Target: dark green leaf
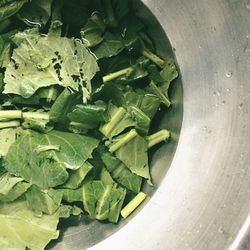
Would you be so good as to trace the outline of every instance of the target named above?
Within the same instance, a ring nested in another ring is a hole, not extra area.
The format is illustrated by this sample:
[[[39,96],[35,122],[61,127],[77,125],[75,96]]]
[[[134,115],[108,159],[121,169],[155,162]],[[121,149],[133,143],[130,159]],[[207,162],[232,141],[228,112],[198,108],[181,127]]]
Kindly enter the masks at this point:
[[[86,47],[91,47],[95,46],[99,44],[103,41],[103,34],[106,28],[106,26],[103,21],[101,17],[96,13],[91,16],[86,24],[81,30],[81,36],[82,40]]]
[[[0,21],[2,21],[13,15],[20,10],[23,5],[27,2],[29,1],[27,0],[2,0],[0,3]]]
[[[124,46],[119,35],[115,35],[111,33],[108,32],[104,35],[104,39],[101,44],[99,44],[95,49],[94,47],[93,52],[97,58],[98,59],[104,58],[107,57],[112,57],[118,55],[124,48]]]
[[[51,10],[52,0],[33,0],[24,6],[18,13],[18,17],[28,25],[34,26],[45,26],[49,19],[51,15]]]
[[[80,123],[87,129],[92,129],[97,127],[101,122],[105,122],[108,118],[106,112],[106,105],[103,103],[99,104],[91,105],[77,105],[75,109],[72,112],[68,114],[68,118],[72,121],[75,122]]]

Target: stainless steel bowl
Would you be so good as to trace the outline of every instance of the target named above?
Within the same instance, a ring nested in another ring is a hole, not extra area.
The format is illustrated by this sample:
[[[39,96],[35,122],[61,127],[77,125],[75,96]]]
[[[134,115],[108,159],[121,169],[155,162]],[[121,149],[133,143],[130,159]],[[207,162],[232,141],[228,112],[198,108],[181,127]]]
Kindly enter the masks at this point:
[[[156,151],[152,160],[153,174],[156,184],[156,190],[149,190],[151,197],[142,210],[129,221],[123,221],[118,225],[107,225],[86,220],[80,221],[71,221],[59,242],[53,249],[76,250],[90,248],[94,250],[116,249],[123,250],[136,250],[195,249],[199,250],[208,249],[250,249],[248,233],[250,226],[250,158],[250,119],[249,115],[250,101],[250,0],[143,0],[144,4],[151,10],[163,28],[164,33],[160,28],[157,22],[146,8],[139,4],[139,13],[148,25],[158,47],[159,53],[163,55],[171,53],[171,49],[165,37],[164,32],[168,35],[170,43],[174,49],[176,58],[180,69],[184,93],[183,103],[184,113],[180,137],[179,133],[182,119],[182,90],[180,82],[175,83],[172,92],[174,103],[173,108],[159,120],[159,127],[169,127],[173,132],[173,139],[171,143]],[[179,143],[175,153],[178,137]]]

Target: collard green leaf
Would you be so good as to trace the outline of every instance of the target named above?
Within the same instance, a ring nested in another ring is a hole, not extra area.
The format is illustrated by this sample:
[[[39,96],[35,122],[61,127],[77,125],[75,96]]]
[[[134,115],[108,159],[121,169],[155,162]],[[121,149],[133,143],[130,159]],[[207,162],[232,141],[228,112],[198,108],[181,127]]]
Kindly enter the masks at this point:
[[[161,101],[155,94],[153,94],[151,93],[153,92],[146,89],[145,90],[129,91],[125,93],[125,104],[127,108],[131,107],[132,106],[138,107],[143,112],[151,119],[152,119],[160,107]]]
[[[9,192],[5,195],[0,194],[0,201],[5,202],[10,202],[14,201],[24,194],[29,188],[30,188],[31,184],[26,182],[18,182],[13,188],[9,190]]]
[[[66,183],[62,186],[62,188],[69,189],[75,189],[79,188],[79,187],[82,183],[87,175],[92,169],[93,167],[90,163],[86,162],[80,167],[80,168],[76,170],[72,170],[72,172],[70,172],[70,174],[69,178]]]
[[[0,3],[0,21],[2,21],[10,17],[20,10],[23,5],[27,2],[29,1],[27,0],[2,0]]]
[[[62,193],[58,191],[53,189],[43,190],[38,187],[34,185],[32,185],[26,193],[25,195],[27,200],[28,206],[29,208],[33,210],[35,214],[40,216],[44,213],[50,215],[54,214],[58,209],[61,203],[63,195]]]
[[[93,52],[97,58],[98,59],[109,57],[112,57],[118,55],[124,48],[124,46],[119,35],[115,35],[111,33],[107,32],[104,36],[104,39],[101,44],[99,44],[95,49],[94,47]]]
[[[142,182],[142,178],[139,176],[133,173],[118,159],[110,153],[106,147],[99,147],[99,153],[102,160],[105,165],[106,169],[108,170],[111,175],[113,179],[123,186],[132,191],[137,194],[140,190]]]
[[[87,23],[85,25],[81,30],[81,38],[86,47],[91,47],[95,46],[99,44],[103,41],[103,34],[106,28],[106,26],[101,17],[96,13],[94,13],[89,19]]]
[[[142,137],[138,135],[137,136],[126,144],[116,151],[116,157],[120,160],[135,174],[149,180],[151,179],[149,171],[148,160],[147,149],[148,151],[147,141]]]
[[[92,181],[83,185],[83,203],[85,211],[92,217],[101,220],[108,220],[111,222],[116,223],[119,218],[120,211],[126,195],[126,191],[122,188],[116,186],[116,184],[110,185],[106,185],[100,181]]]
[[[52,0],[33,0],[24,6],[18,13],[18,17],[28,25],[35,26],[33,25],[41,26],[45,26],[49,19],[51,15],[51,10]]]
[[[9,94],[11,93],[20,95],[27,98],[33,95],[37,89],[57,84],[66,87],[70,87],[77,91],[82,88],[84,98],[87,99],[91,91],[90,81],[98,70],[98,67],[95,59],[91,54],[84,46],[80,40],[51,36],[43,37],[39,36],[31,39],[27,38],[21,43],[19,47],[14,50],[12,57],[12,61],[8,66],[6,70],[4,81],[6,83],[4,93]]]
[[[76,92],[72,91],[72,89],[68,87],[69,88],[65,88],[62,93],[61,93],[53,104],[49,112],[50,120],[54,122],[59,122],[65,119],[67,114],[69,111],[73,103],[77,96]]]
[[[63,200],[70,203],[74,202],[78,202],[83,200],[82,195],[82,188],[77,188],[79,189],[59,189],[57,190],[63,194]]]
[[[115,106],[110,103],[108,110],[108,112],[110,119],[109,121],[101,126],[100,127],[100,132],[107,138],[111,139],[122,132],[127,128],[135,126],[135,122],[132,119],[130,115],[124,108]]]
[[[44,189],[62,184],[68,179],[68,174],[65,168],[74,169],[80,168],[87,159],[91,157],[92,152],[98,145],[98,140],[90,137],[56,131],[52,131],[47,134],[41,134],[29,131],[24,134],[13,144],[12,144],[6,157],[5,168],[11,173],[17,176],[20,176],[27,181]],[[40,150],[41,146],[49,148],[45,151]]]
[[[56,213],[50,216],[48,215],[44,215],[40,217],[35,216],[33,212],[27,206],[26,201],[21,200],[12,203],[0,204],[0,225],[1,223],[0,232],[0,249],[15,249],[24,250],[28,248],[30,249],[39,250],[44,249],[47,244],[52,240],[58,238],[59,232],[57,229],[57,225],[59,221],[59,213]]]
[[[1,176],[0,177],[0,194],[3,195],[7,195],[12,188],[18,183],[23,181],[23,179],[19,177],[12,176],[8,173],[6,173]]]
[[[68,114],[68,118],[73,122],[81,123],[82,127],[84,127],[87,129],[92,129],[97,127],[101,122],[105,122],[108,118],[106,112],[106,107],[105,103],[99,103],[101,104],[89,105],[77,105],[75,109],[70,113]]]
[[[15,142],[17,137],[19,133],[17,129],[15,128],[7,128],[5,129],[1,129],[0,132],[0,158],[6,156],[11,145]]]

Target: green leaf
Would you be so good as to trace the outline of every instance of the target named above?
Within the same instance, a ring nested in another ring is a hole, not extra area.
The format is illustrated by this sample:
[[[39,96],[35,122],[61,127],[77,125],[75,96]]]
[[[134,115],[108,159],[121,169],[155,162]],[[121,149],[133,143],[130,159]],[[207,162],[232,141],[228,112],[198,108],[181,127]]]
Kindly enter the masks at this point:
[[[77,188],[79,189],[58,189],[58,191],[60,191],[63,195],[63,200],[70,203],[74,202],[78,202],[83,200],[82,197],[82,188]]]
[[[21,136],[14,144],[12,144],[6,157],[5,168],[11,173],[17,176],[20,176],[27,181],[44,189],[62,184],[69,178],[66,169],[79,169],[87,159],[91,157],[92,152],[98,145],[98,140],[90,137],[78,135],[70,133],[56,131],[52,131],[47,134],[40,134],[32,131],[28,131]],[[46,151],[39,150],[42,146],[54,146]]]
[[[27,2],[29,1],[27,0],[2,0],[0,3],[0,21],[2,21],[10,17],[20,10],[23,5]]]
[[[107,32],[104,36],[104,39],[101,44],[99,44],[95,49],[94,47],[93,52],[97,58],[98,59],[109,57],[112,57],[118,55],[124,48],[124,46],[119,35],[115,35],[111,33]]]
[[[33,250],[39,250],[44,249],[47,244],[52,240],[58,238],[59,232],[57,229],[57,225],[59,221],[59,213],[56,213],[50,216],[48,215],[44,215],[40,217],[35,216],[31,210],[27,206],[26,201],[19,201],[11,203],[5,204],[0,204],[0,225],[1,223],[0,232],[0,249],[15,249],[24,250],[28,248]]]
[[[102,122],[107,121],[106,106],[103,102],[99,104],[91,105],[77,105],[75,109],[70,113],[68,114],[68,118],[72,121],[74,122],[81,123],[82,127],[84,127],[87,129],[91,129],[95,128]]]
[[[137,193],[140,191],[142,182],[142,178],[133,173],[118,159],[110,153],[106,147],[99,147],[99,154],[106,168],[109,172],[114,180],[123,186],[132,191],[135,193]]]
[[[80,167],[80,168],[76,170],[72,170],[72,172],[70,174],[69,178],[66,183],[62,186],[62,188],[67,189],[75,189],[79,188],[79,187],[82,183],[87,175],[92,169],[93,167],[90,163],[86,162]]]
[[[135,122],[131,117],[130,115],[124,108],[115,106],[110,103],[108,110],[108,114],[111,119],[106,123],[101,126],[100,127],[99,129],[102,134],[107,138],[111,139],[122,132],[127,128],[135,126]]]
[[[58,97],[52,106],[49,113],[50,119],[51,121],[55,122],[59,122],[65,120],[67,114],[72,107],[72,101],[73,103],[77,96],[77,93],[73,91],[72,90],[72,89],[68,87],[69,88],[65,88],[61,94]]]
[[[106,28],[106,26],[101,17],[96,13],[90,17],[88,21],[85,25],[81,30],[81,38],[86,47],[91,47],[95,46],[99,44],[103,41],[103,34]]]
[[[147,141],[142,137],[138,135],[133,139],[131,140],[126,144],[116,151],[115,156],[120,160],[135,174],[149,180],[151,179],[149,171],[148,160],[148,154],[147,156],[148,146]]]
[[[0,158],[6,156],[11,145],[15,142],[18,135],[18,129],[14,128],[8,128],[4,129],[1,129],[0,132]]]
[[[51,15],[51,10],[52,0],[33,0],[24,6],[18,13],[18,17],[28,25],[35,26],[33,25],[41,26],[45,26],[49,19]]]
[[[83,203],[85,211],[91,216],[99,220],[104,220],[108,219],[111,222],[115,223],[118,221],[120,212],[126,195],[126,191],[122,188],[116,186],[116,184],[110,185],[106,185],[101,181],[92,181],[83,185]]]
[[[50,215],[54,214],[56,212],[60,205],[62,200],[63,194],[60,192],[51,188],[47,190],[43,190],[38,187],[34,185],[33,184],[25,194],[29,208],[33,210],[36,215],[40,216],[44,213]]]
[[[12,61],[8,66],[6,70],[4,81],[6,83],[4,93],[9,94],[11,93],[20,95],[27,98],[33,95],[37,89],[57,84],[66,87],[70,87],[77,91],[81,88],[83,92],[83,97],[88,100],[91,90],[90,81],[97,72],[98,68],[95,58],[91,54],[84,46],[80,40],[51,36],[44,37],[38,36],[37,37],[25,38],[25,41],[21,43],[19,47],[14,50],[12,57]]]
[[[161,101],[160,100],[157,95],[152,94],[152,91],[150,91],[147,89],[144,90],[130,91],[129,91],[125,93],[125,106],[128,108],[132,106],[138,107],[142,112],[143,112],[151,119],[154,117],[160,106]]]
[[[19,177],[12,176],[8,173],[6,173],[1,176],[0,177],[0,195],[7,195],[12,188],[18,183],[23,181],[23,179]]]

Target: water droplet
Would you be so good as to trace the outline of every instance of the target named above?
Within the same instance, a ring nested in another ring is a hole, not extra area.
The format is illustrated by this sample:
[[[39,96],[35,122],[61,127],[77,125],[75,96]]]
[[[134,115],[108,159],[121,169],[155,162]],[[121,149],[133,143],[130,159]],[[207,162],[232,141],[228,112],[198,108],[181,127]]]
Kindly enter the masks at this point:
[[[218,232],[220,233],[224,233],[224,231],[222,227],[219,227]]]
[[[229,92],[232,90],[229,88],[227,88],[226,91]]]
[[[176,48],[172,47],[173,52],[176,52]]]
[[[222,102],[223,107],[226,103],[226,101],[224,99]]]
[[[244,105],[243,103],[240,103],[239,106],[240,109],[242,109]]]
[[[200,49],[203,47],[200,45],[197,47]]]
[[[205,132],[207,130],[207,126],[203,126],[202,128]]]
[[[231,73],[233,72],[227,72],[226,75],[227,78],[231,78],[233,74]]]
[[[250,1],[248,1],[246,7],[248,9],[250,9]]]

